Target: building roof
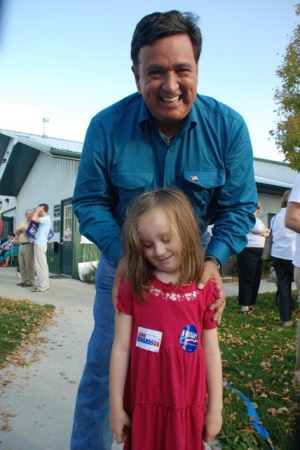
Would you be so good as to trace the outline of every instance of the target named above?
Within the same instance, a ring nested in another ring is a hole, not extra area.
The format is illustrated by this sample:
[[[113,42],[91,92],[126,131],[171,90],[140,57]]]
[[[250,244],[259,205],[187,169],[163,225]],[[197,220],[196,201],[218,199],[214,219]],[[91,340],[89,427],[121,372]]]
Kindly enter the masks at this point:
[[[288,189],[291,189],[293,185],[293,182],[286,182],[269,178],[258,176],[255,175],[255,179],[256,183],[261,184],[267,185],[280,187]]]
[[[52,157],[76,160],[80,160],[83,143],[65,140],[19,132],[4,130],[0,130],[0,195],[17,196],[26,179],[40,152],[43,152]]]

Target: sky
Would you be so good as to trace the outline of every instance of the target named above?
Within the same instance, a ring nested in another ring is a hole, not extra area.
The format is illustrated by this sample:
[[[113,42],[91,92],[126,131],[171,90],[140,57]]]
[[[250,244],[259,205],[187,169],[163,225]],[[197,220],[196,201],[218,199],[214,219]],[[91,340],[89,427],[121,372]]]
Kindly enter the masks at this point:
[[[0,0],[1,9],[0,26],[0,129],[26,132],[42,135],[45,129],[47,136],[83,142],[90,119],[103,108],[136,91],[133,75],[131,71],[130,46],[134,28],[141,18],[149,13],[174,9],[196,13],[200,19],[199,23],[203,37],[203,49],[200,59],[198,93],[213,97],[237,110],[244,117],[249,129],[255,157],[279,161],[284,159],[269,134],[276,126],[274,90],[282,85],[275,72],[283,61],[285,50],[296,26],[297,20],[294,7],[298,0],[146,0],[140,1],[126,0],[84,0]],[[44,118],[50,119],[48,123],[43,122]]]

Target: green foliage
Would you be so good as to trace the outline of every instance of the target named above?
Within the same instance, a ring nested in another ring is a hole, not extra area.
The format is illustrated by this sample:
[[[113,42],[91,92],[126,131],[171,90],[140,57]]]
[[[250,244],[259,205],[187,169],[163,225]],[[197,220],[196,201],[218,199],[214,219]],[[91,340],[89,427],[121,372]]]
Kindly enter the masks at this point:
[[[243,393],[253,404],[262,424],[267,431],[276,450],[294,450],[294,430],[299,398],[299,390],[294,373],[296,338],[296,327],[283,327],[279,317],[279,311],[275,301],[275,293],[267,293],[258,295],[256,308],[252,314],[247,316],[239,314],[238,297],[227,297],[227,303],[219,330],[223,364],[223,377],[233,388]],[[224,395],[223,428],[219,437],[223,450],[271,449],[269,443],[255,431],[247,414],[247,409],[244,401],[236,393],[225,386]],[[300,310],[293,310],[293,322],[300,318]]]
[[[278,121],[276,129],[269,132],[275,139],[276,147],[285,155],[285,160],[288,161],[293,169],[300,170],[300,79],[300,22],[296,27],[289,43],[286,48],[286,52],[282,64],[278,69],[276,73],[281,80],[281,88],[275,90],[274,99],[278,106],[276,113]],[[300,17],[300,3],[295,6],[296,15]]]
[[[82,275],[83,281],[89,284],[95,284],[95,276],[97,268],[98,267],[92,264],[91,264],[90,268]]]
[[[49,317],[53,315],[55,308],[53,305],[40,305],[28,300],[19,301],[0,297],[0,366],[6,361],[11,361],[10,355],[22,343],[31,339]],[[17,363],[19,361],[13,361]]]

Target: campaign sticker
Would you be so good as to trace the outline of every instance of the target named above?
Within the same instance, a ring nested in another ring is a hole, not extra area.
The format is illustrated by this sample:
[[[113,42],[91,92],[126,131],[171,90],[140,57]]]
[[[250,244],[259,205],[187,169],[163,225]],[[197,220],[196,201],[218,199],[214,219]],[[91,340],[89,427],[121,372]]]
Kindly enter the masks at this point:
[[[194,352],[196,350],[198,343],[198,334],[197,330],[195,326],[191,324],[187,324],[183,329],[180,335],[179,341],[182,348],[186,351],[190,353]]]
[[[149,351],[155,352],[159,352],[160,347],[162,338],[162,332],[141,327],[138,327],[137,337],[136,342],[136,346]]]

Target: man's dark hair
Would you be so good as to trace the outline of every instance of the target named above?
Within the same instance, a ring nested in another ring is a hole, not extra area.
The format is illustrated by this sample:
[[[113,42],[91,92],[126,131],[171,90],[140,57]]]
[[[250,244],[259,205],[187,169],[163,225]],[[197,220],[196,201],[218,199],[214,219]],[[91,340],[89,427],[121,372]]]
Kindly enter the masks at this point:
[[[37,206],[43,206],[44,207],[44,211],[47,213],[49,209],[49,208],[48,204],[44,203],[42,203]]]
[[[181,12],[174,10],[162,13],[156,12],[148,15],[141,19],[137,25],[134,32],[131,43],[131,58],[134,66],[137,67],[139,63],[138,57],[140,49],[144,46],[150,45],[157,40],[165,37],[180,34],[187,34],[191,41],[194,51],[195,61],[198,63],[200,57],[202,46],[202,38],[201,31],[198,25],[199,17],[189,12]]]

